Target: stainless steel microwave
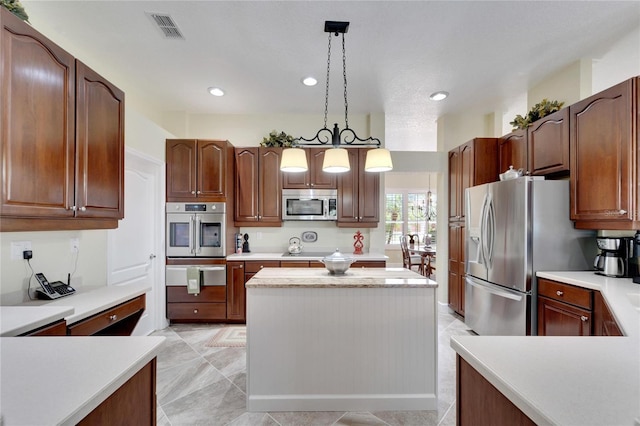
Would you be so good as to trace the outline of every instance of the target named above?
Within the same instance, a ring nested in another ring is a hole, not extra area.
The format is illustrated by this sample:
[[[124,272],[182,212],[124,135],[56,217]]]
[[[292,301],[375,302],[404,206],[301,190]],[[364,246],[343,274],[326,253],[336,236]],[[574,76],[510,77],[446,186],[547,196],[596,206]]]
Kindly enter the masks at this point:
[[[296,190],[298,189],[284,189],[282,192],[282,220],[291,220],[306,221],[337,220],[337,190],[333,189],[326,190],[308,189]]]

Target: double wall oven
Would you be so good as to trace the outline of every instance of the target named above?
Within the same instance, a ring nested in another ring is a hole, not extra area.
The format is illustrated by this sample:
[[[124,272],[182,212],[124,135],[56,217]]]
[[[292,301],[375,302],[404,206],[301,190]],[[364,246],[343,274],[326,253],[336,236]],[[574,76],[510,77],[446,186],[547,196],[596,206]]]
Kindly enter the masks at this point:
[[[211,203],[184,203],[168,202],[166,206],[166,254],[167,258],[165,274],[166,286],[171,287],[187,287],[185,293],[197,294],[204,293],[205,296],[211,292],[206,290],[207,287],[221,287],[226,286],[226,249],[225,245],[226,235],[226,206],[224,202]],[[170,320],[173,311],[180,306],[171,304],[168,313]],[[222,302],[225,289],[220,289]],[[178,318],[183,320],[183,315]]]

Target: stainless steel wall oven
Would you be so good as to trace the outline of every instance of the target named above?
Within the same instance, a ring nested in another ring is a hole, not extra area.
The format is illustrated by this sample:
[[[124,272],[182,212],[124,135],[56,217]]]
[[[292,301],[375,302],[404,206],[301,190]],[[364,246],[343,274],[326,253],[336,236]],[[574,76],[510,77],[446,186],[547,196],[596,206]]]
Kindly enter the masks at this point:
[[[226,208],[225,203],[166,203],[166,257],[226,257],[225,244],[226,231],[225,216]]]

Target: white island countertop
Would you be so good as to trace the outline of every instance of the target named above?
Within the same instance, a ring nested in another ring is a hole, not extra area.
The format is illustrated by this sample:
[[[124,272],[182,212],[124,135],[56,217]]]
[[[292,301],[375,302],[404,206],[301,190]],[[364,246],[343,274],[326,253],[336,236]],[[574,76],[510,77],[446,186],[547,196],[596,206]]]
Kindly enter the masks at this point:
[[[488,336],[452,336],[451,345],[456,352],[523,412],[537,424],[574,425],[640,425],[640,285],[632,283],[631,279],[609,278],[586,272],[538,272],[536,276],[600,291],[625,335],[621,337]]]
[[[291,287],[306,288],[391,288],[414,287],[433,288],[439,286],[436,282],[417,273],[404,268],[358,268],[348,269],[344,275],[331,275],[326,268],[263,268],[245,284],[247,288],[287,288]]]
[[[0,399],[2,403],[0,411],[4,425],[68,425],[76,424],[99,405],[157,355],[164,337],[57,337],[0,337]]]
[[[63,319],[67,316],[73,314],[75,308],[68,306],[0,306],[0,337],[11,337],[20,335]]]

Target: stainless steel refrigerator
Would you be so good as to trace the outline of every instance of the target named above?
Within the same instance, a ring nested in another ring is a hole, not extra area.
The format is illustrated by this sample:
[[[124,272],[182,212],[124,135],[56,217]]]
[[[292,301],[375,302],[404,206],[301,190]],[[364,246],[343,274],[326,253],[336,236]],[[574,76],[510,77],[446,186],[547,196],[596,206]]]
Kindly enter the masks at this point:
[[[594,231],[575,230],[569,216],[569,180],[545,180],[541,177],[525,177],[467,188],[466,193],[466,230],[465,253],[466,270],[465,293],[465,324],[480,335],[537,335],[537,285],[535,273],[542,270],[551,271],[590,270],[597,251]]]

